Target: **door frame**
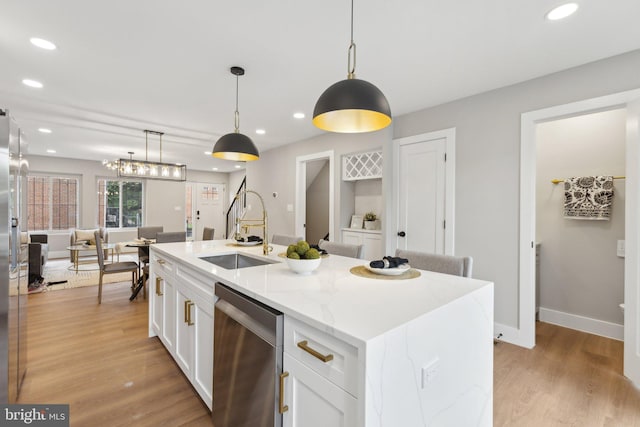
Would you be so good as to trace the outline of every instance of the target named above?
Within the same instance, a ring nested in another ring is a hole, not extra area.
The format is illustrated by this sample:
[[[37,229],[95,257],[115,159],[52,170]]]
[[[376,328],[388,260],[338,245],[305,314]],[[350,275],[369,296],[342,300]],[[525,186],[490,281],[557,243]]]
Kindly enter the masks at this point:
[[[539,123],[626,107],[630,103],[640,99],[640,89],[627,91],[524,113],[521,116],[520,172],[520,203],[518,311],[518,324],[517,328],[496,324],[496,333],[501,332],[504,340],[531,349],[535,346],[535,243],[536,221],[536,125]],[[625,227],[626,252],[625,265],[625,360],[627,356],[627,347],[638,347],[640,328],[637,317],[640,275],[638,256],[640,241],[640,225],[637,218],[640,213],[640,198],[637,180],[640,169],[637,128],[635,137],[631,134],[628,114],[627,125],[626,152]],[[627,363],[625,363],[625,374],[640,384],[640,378],[633,379],[627,372]],[[626,302],[628,298],[632,300],[628,306]]]
[[[306,216],[306,163],[312,161],[321,160],[325,159],[329,161],[329,204],[328,208],[329,222],[329,231],[331,236],[337,236],[337,232],[334,228],[334,208],[335,180],[334,149],[325,151],[296,157],[296,169],[295,210],[295,236],[301,236],[306,240],[306,232],[305,228]]]
[[[393,169],[392,178],[393,208],[388,212],[390,215],[389,222],[392,226],[386,228],[385,240],[386,242],[386,253],[395,253],[399,218],[399,195],[398,188],[400,179],[399,160],[399,156],[400,146],[440,139],[445,139],[445,151],[446,155],[445,170],[445,206],[444,206],[446,226],[444,232],[445,236],[444,249],[444,254],[450,255],[454,255],[455,217],[455,146],[456,128],[450,128],[396,139],[392,140],[392,153]]]

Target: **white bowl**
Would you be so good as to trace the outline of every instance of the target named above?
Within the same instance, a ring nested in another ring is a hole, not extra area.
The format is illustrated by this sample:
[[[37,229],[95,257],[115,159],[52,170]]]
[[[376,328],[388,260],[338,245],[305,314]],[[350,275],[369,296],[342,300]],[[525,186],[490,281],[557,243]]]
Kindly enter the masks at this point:
[[[313,259],[299,259],[285,258],[288,266],[291,270],[298,274],[305,275],[311,274],[315,270],[318,268],[321,262],[321,258]]]

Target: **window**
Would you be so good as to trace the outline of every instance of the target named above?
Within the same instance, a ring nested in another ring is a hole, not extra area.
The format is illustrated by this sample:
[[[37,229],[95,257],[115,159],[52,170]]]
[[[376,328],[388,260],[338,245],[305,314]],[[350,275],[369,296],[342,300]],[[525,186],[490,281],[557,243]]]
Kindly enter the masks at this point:
[[[27,196],[28,230],[64,230],[76,228],[78,223],[78,192],[79,182],[78,178],[58,176],[29,175]]]
[[[143,193],[143,185],[142,181],[124,181],[101,179],[98,182],[98,221],[101,227],[115,228],[136,227],[142,226],[142,220],[144,216],[142,199]]]

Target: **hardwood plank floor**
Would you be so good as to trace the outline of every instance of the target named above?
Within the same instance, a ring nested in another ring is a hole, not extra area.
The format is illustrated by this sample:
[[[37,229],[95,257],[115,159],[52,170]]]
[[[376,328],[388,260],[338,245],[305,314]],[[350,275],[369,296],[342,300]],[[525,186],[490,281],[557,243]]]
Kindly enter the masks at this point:
[[[640,391],[622,375],[623,343],[609,339],[545,323],[538,322],[536,334],[537,344],[532,351],[505,343],[500,343],[494,349],[494,426],[565,426],[588,427],[593,426],[640,427]]]
[[[97,287],[90,287],[53,291],[30,295],[28,303],[28,351],[27,373],[18,403],[70,403],[70,426],[212,426],[209,412],[171,357],[157,338],[148,338],[148,304],[140,295],[134,303],[128,301],[130,282],[104,285],[102,305],[97,305]]]
[[[128,302],[129,282],[104,285],[103,304],[97,305],[97,289],[93,287],[46,292],[29,296],[28,321],[28,371],[18,403],[70,403],[71,426],[211,426],[210,413],[158,339],[147,337],[148,303],[140,297],[132,303]],[[494,397],[494,426],[575,426],[640,427],[640,391],[621,375],[623,343],[544,323],[537,323],[537,345],[532,351],[505,343],[495,346]]]

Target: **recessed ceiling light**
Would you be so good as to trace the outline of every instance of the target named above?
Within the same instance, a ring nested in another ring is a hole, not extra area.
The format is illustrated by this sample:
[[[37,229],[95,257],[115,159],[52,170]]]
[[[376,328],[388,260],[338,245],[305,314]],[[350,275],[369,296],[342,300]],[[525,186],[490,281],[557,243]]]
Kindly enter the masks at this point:
[[[213,167],[212,170],[214,171],[218,171],[218,168],[217,167]]]
[[[241,167],[241,165],[235,165],[236,170],[237,169],[240,169]]]
[[[567,3],[553,9],[546,14],[546,18],[553,21],[556,20],[560,20],[565,18],[571,15],[576,12],[579,7],[577,3]]]
[[[25,85],[34,88],[42,88],[43,86],[43,84],[41,82],[30,79],[23,79],[22,82]]]
[[[263,129],[256,129],[256,134],[263,135],[267,132]]]
[[[51,149],[47,149],[46,152],[48,153],[52,153],[50,154],[56,153],[56,150]]]
[[[293,117],[297,119],[301,119],[305,118],[305,114],[301,112],[297,112],[293,114]]]
[[[49,134],[53,133],[52,132],[52,130],[47,128],[38,128],[38,131],[42,133]]]
[[[213,153],[210,151],[205,151],[204,154],[206,155],[210,155]]]
[[[46,50],[54,50],[57,48],[55,44],[47,40],[41,38],[33,37],[29,39],[31,43],[36,46]]]

